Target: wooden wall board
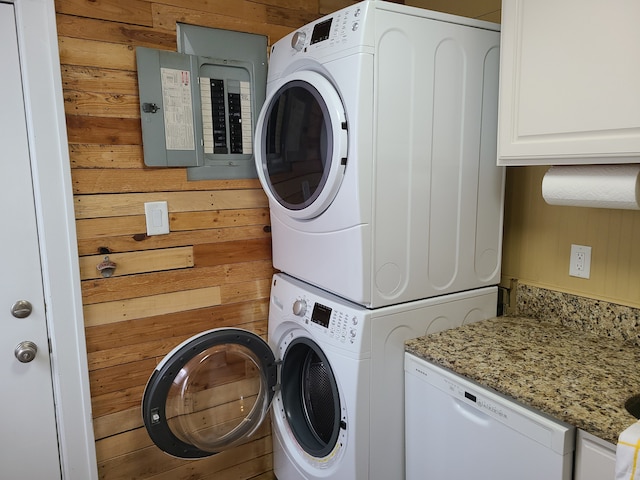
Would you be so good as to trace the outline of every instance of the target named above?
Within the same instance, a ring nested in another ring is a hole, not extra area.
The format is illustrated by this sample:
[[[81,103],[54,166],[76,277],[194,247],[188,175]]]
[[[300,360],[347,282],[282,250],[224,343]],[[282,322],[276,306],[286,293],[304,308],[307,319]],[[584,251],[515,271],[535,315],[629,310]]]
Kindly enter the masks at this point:
[[[141,413],[140,405],[132,408],[109,415],[98,417],[94,417],[93,423],[94,435],[97,441],[96,446],[100,440],[110,438],[112,442],[118,440],[118,434],[130,431],[139,428],[143,426],[143,421]],[[145,434],[148,442],[151,439]],[[98,458],[103,458],[98,452]]]
[[[236,209],[266,207],[268,203],[266,196],[261,189],[248,189],[246,190],[231,190],[176,192],[135,193],[75,195],[75,211],[77,219],[104,217],[115,217],[140,214],[144,214],[144,203],[158,201],[168,201],[169,213],[176,212],[207,211],[223,209]]]
[[[152,22],[151,13],[151,4],[143,0],[102,0],[98,1],[82,0],[57,0],[55,3],[56,12],[81,17],[99,18],[103,21],[115,21],[140,25],[151,26]]]
[[[121,391],[128,388],[143,386],[144,387],[155,368],[157,364],[155,358],[139,360],[93,370],[90,375],[90,385],[93,396],[97,396]]]
[[[204,244],[194,246],[194,255],[196,259],[196,265],[200,267],[233,263],[237,263],[243,261],[253,261],[266,259],[270,258],[271,252],[271,244],[270,239],[251,239],[232,242],[227,242]]]
[[[140,128],[140,120],[135,118],[115,118],[99,116],[66,115],[67,133],[69,142],[74,143],[91,143],[111,145],[141,145],[142,141],[142,134]]]
[[[65,112],[68,115],[81,115],[122,118],[140,118],[139,108],[139,98],[137,95],[117,94],[105,94],[66,90],[64,94]]]
[[[172,231],[186,231],[252,225],[269,225],[270,221],[268,208],[264,207],[263,208],[228,210],[221,210],[201,212],[191,212],[173,213],[170,218],[171,227]]]
[[[197,10],[157,4],[153,4],[153,10],[154,28],[166,31],[176,31],[176,22],[208,27],[265,35],[268,39],[269,45],[291,32],[292,28],[280,25],[268,24],[258,15],[249,16],[245,18],[232,17],[228,16],[208,13]]]
[[[131,235],[110,237],[106,235],[96,238],[79,239],[78,248],[81,255],[101,252],[101,248],[107,247],[111,251],[132,251],[192,244],[194,245],[207,243],[224,242],[247,238],[270,238],[270,231],[268,227],[260,225],[252,225],[230,228],[223,228],[206,230],[184,231],[172,232],[168,235],[147,236],[144,228],[137,231],[132,231]]]
[[[58,36],[125,44],[175,51],[177,42],[175,36],[168,32],[158,31],[150,27],[111,21],[107,22],[93,18],[86,18],[70,15],[57,15],[57,22]]]
[[[319,14],[317,0],[208,0],[55,0],[55,4],[76,217],[76,229],[81,268],[87,354],[100,479],[107,480],[165,478],[173,480],[209,478],[272,480],[271,436],[268,423],[254,442],[199,463],[173,459],[153,446],[141,422],[140,402],[146,380],[159,360],[176,345],[195,334],[216,327],[244,328],[266,338],[270,281],[273,272],[267,199],[257,179],[188,181],[185,168],[151,169],[144,166],[139,113],[135,47],[140,46],[176,51],[176,22],[266,35],[270,44]],[[168,201],[172,230],[166,235],[147,237],[143,203],[151,201]],[[111,279],[97,276],[94,267],[106,253],[119,265]]]
[[[145,294],[152,295],[200,287],[243,283],[260,279],[270,279],[274,271],[269,257],[259,261],[251,262],[243,262],[233,265],[225,264],[207,267],[163,271],[117,277],[93,279],[82,282],[83,301],[85,305],[139,297]]]
[[[90,354],[123,347],[131,347],[132,350],[139,345],[158,340],[163,340],[186,335],[191,336],[199,332],[215,328],[241,326],[245,327],[250,324],[257,330],[266,331],[268,311],[268,299],[257,299],[239,304],[223,305],[138,319],[125,321],[119,324],[102,324],[87,328],[87,349]],[[143,355],[148,354],[142,349]]]
[[[194,254],[192,246],[166,249],[158,249],[146,251],[119,253],[108,255],[110,261],[116,263],[115,271],[111,275],[115,277],[125,275],[131,275],[137,273],[144,273],[194,267]],[[95,279],[103,278],[97,266],[105,260],[106,255],[94,255],[90,256],[83,256],[80,260],[80,280]]]
[[[220,287],[216,286],[148,296],[144,296],[127,300],[106,302],[98,304],[85,305],[84,310],[85,323],[87,327],[119,322],[127,320],[136,319],[202,308],[220,304]]]
[[[123,168],[97,169],[73,169],[72,176],[74,193],[79,194],[142,192],[173,191],[235,190],[256,190],[262,195],[263,193],[259,182],[256,178],[230,180],[226,179],[197,181],[198,182],[189,181],[184,168]],[[195,204],[193,210],[197,210]]]
[[[131,45],[127,45],[80,39],[69,37],[59,37],[58,40],[61,62],[66,65],[90,66],[111,69],[115,69],[132,71],[136,71],[135,48]]]
[[[69,152],[72,170],[74,174],[81,169],[112,169],[123,168],[127,169],[144,168],[142,145],[115,145],[93,144],[69,144]],[[98,77],[96,81],[100,82],[102,77]],[[63,82],[65,77],[63,73]]]

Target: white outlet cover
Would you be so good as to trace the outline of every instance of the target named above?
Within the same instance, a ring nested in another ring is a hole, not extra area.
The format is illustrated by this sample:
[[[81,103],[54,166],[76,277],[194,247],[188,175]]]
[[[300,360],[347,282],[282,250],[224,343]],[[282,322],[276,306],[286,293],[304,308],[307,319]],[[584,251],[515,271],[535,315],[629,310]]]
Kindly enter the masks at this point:
[[[576,245],[572,244],[571,249],[569,273],[570,276],[587,279],[591,278],[590,277],[591,251],[591,246]]]
[[[147,202],[144,204],[145,208],[147,235],[150,236],[155,235],[168,234],[170,230],[169,228],[168,205],[166,201],[159,201],[155,202]]]

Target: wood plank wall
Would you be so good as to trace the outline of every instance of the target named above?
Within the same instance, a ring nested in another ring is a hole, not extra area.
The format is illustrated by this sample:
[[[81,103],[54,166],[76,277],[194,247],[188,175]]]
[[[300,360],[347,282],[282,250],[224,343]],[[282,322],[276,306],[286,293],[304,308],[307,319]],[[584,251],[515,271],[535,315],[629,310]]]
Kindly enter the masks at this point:
[[[267,35],[269,45],[295,28],[353,2],[349,0],[56,0],[55,4],[76,214],[91,391],[99,477],[106,480],[222,478],[226,479],[273,478],[270,428],[266,424],[255,441],[203,461],[183,461],[170,457],[153,446],[142,425],[140,403],[146,381],[160,359],[177,344],[200,331],[223,326],[241,327],[266,335],[269,287],[272,268],[267,200],[257,180],[187,181],[185,169],[149,169],[143,165],[135,56],[136,45],[176,51],[176,22]],[[146,237],[144,202],[167,200],[171,232],[167,235]],[[118,265],[112,278],[102,278],[95,267],[107,256]]]

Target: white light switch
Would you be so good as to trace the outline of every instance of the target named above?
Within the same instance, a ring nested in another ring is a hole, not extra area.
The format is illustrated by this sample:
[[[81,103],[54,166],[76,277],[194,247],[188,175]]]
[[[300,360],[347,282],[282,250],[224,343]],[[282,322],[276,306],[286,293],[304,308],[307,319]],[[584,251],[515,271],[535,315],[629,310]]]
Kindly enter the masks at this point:
[[[151,236],[154,235],[169,234],[169,229],[168,206],[166,201],[159,201],[157,202],[147,202],[144,204],[145,208],[146,221],[147,235]]]

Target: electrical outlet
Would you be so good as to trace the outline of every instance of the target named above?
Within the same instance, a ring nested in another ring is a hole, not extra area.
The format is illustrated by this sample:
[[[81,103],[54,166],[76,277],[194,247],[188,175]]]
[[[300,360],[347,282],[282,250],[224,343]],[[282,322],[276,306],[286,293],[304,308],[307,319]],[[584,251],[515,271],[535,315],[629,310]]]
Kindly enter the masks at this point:
[[[569,275],[571,276],[588,279],[590,278],[591,250],[591,246],[573,245],[572,243],[571,249]]]

